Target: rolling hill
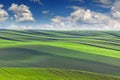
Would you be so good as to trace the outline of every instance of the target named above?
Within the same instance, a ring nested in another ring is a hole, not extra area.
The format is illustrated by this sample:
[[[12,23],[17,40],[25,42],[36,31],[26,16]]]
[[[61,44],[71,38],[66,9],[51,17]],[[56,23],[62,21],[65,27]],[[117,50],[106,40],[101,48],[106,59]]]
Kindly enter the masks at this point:
[[[79,70],[104,74],[116,76],[120,76],[120,31],[47,31],[41,30],[43,31],[37,30],[0,30],[0,66],[3,67],[13,67],[22,68],[27,67],[46,68],[51,68],[68,69]],[[93,80],[105,80],[103,79],[90,79]],[[117,80],[115,79],[106,79],[109,80]],[[74,74],[69,74],[72,75]],[[67,80],[69,79],[64,79]]]
[[[46,68],[48,69],[42,68],[2,68],[1,70],[0,68],[0,73],[2,73],[2,75],[0,75],[0,79],[5,80],[120,80],[119,78],[112,76],[107,75],[103,75],[99,74],[86,72],[82,71],[71,70],[57,69],[52,69]]]

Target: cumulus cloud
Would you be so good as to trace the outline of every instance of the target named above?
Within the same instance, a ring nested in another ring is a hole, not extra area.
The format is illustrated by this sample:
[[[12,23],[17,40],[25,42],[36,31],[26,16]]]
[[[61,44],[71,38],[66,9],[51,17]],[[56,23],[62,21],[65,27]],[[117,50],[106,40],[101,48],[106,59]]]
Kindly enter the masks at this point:
[[[120,10],[119,3],[120,5],[120,0],[114,0],[114,2],[113,3],[109,2],[111,0],[92,0],[97,3],[101,3],[106,8],[108,8],[109,7],[111,11],[108,13],[101,13],[93,11],[89,9],[85,9],[81,7],[73,6],[69,7],[72,8],[74,11],[70,13],[71,14],[66,17],[60,16],[55,16],[55,17],[51,19],[51,23],[49,24],[45,24],[34,26],[14,25],[14,24],[6,28],[11,29],[33,29],[50,30],[120,30]],[[23,5],[12,4],[12,6],[8,9],[14,12],[15,13],[15,17],[18,22],[29,21],[34,21],[34,17],[33,19],[32,14],[27,6]],[[48,14],[50,12],[47,10],[41,12],[44,14]],[[1,4],[0,8],[4,7]],[[77,1],[83,1],[81,0],[74,0]],[[27,15],[27,19],[25,19],[26,17]]]
[[[36,26],[20,26],[12,25],[9,27],[7,28],[10,29],[34,29],[49,30],[116,30],[120,29],[120,25],[119,27],[120,23],[119,24],[120,20],[120,19],[117,19],[112,16],[110,16],[106,14],[96,12],[92,11],[89,9],[85,9],[78,7],[74,6],[72,7],[74,10],[69,16],[65,17],[60,16],[56,16],[50,20],[53,22],[49,24],[38,25]]]
[[[70,7],[75,10],[68,16],[67,17],[57,16],[56,16],[50,20],[53,22],[48,26],[44,25],[45,26],[46,26],[44,29],[47,28],[45,29],[60,30],[116,30],[120,29],[120,11],[119,13],[120,8],[118,4],[119,2],[119,0],[118,1],[117,0],[111,8],[111,12],[109,13],[105,13],[107,14],[103,13],[95,12],[89,9],[85,9],[80,7],[74,6]],[[43,26],[43,25],[42,24],[41,28]]]
[[[87,30],[85,29],[90,30],[120,30],[120,8],[119,3],[120,5],[120,0],[114,0],[114,3],[113,0],[94,0],[92,1],[100,3],[103,5],[101,6],[105,8],[109,8],[112,10],[108,13],[103,13],[95,12],[89,9],[85,9],[80,7],[74,6],[70,7],[75,10],[68,16],[66,17],[59,16],[55,16],[52,20],[51,18],[52,24],[53,26],[58,28],[59,29],[63,29],[67,30],[71,29],[75,30],[80,29],[85,30],[83,29]]]
[[[120,11],[114,11],[116,12],[112,12],[112,16],[117,19],[120,19]]]
[[[51,19],[53,26],[59,26],[68,28],[69,26],[74,28],[79,27],[76,29],[80,28],[78,29],[102,29],[100,30],[105,29],[120,29],[120,22],[119,24],[120,20],[118,19],[116,19],[110,16],[109,16],[106,14],[95,12],[88,9],[84,9],[79,7],[74,6],[72,7],[74,10],[74,12],[73,12],[67,17],[56,16],[55,18]]]
[[[116,0],[113,4],[113,5],[111,9],[111,13],[114,18],[119,19],[120,19],[120,8],[119,3],[120,5],[120,0]]]
[[[35,19],[34,19],[32,14],[30,10],[29,11],[29,7],[26,7],[28,6],[21,4],[23,5],[18,5],[13,3],[9,9],[11,11],[15,14],[14,17],[15,17],[17,22],[24,22],[31,21],[35,21]]]
[[[3,8],[2,10],[3,5],[1,3],[0,5],[0,22],[3,22],[7,20],[9,16],[7,12],[7,10],[6,12]]]
[[[80,8],[78,9],[77,9],[72,13],[71,14],[71,15],[67,18],[73,21],[72,22],[84,23],[88,23],[89,25],[89,23],[94,24],[102,23],[106,20],[107,20],[108,17],[107,16],[100,13],[95,12],[88,9],[87,10]]]

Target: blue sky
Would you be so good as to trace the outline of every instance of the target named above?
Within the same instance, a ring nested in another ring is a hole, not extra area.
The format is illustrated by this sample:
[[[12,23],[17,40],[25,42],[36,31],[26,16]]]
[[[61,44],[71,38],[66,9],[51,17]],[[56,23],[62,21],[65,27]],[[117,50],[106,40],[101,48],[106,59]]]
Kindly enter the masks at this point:
[[[16,28],[25,29],[56,29],[60,30],[59,29],[65,30],[68,29],[68,28],[72,30],[77,29],[96,29],[100,30],[109,29],[120,29],[119,25],[120,17],[120,8],[118,3],[120,3],[120,1],[118,0],[0,0],[0,16],[1,14],[0,21],[0,28],[8,28],[12,29]],[[96,25],[100,24],[99,25],[99,26]]]

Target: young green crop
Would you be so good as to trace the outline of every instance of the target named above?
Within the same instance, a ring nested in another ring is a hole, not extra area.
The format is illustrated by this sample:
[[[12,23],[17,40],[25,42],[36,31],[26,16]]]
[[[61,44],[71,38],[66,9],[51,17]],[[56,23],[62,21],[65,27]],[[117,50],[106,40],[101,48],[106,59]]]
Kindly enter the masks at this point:
[[[43,68],[45,69],[39,68],[1,68],[0,71],[0,73],[3,73],[0,75],[0,79],[3,80],[89,80],[87,79],[92,80],[107,80],[105,79],[110,80],[120,80],[119,78],[107,75],[103,75],[99,74],[86,72],[80,71],[70,70],[54,69],[47,69]]]

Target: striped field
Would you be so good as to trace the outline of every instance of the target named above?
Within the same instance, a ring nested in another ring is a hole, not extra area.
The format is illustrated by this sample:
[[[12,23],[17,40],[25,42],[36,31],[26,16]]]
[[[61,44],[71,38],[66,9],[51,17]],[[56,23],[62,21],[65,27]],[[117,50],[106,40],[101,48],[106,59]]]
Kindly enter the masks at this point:
[[[30,30],[0,30],[0,66],[1,68],[0,73],[4,73],[5,72],[1,70],[5,67],[5,71],[11,72],[15,75],[19,77],[19,76],[23,76],[20,79],[21,80],[118,80],[120,79],[114,79],[108,76],[108,78],[106,75],[114,76],[119,77],[120,75],[120,31],[50,31]],[[29,75],[29,70],[32,75],[32,71],[33,73],[33,78],[31,79],[30,78],[26,79],[25,75],[24,74]],[[44,72],[43,75],[38,78],[34,78],[39,73],[42,72],[41,70]],[[62,75],[60,71],[64,71],[64,74],[68,76],[68,75],[71,77],[65,78],[67,77]],[[6,74],[0,76],[1,79],[2,77],[2,80],[10,80],[8,79],[3,79],[5,75],[9,74],[5,73]],[[87,77],[86,79],[82,79],[84,73]],[[48,78],[44,79],[44,76],[48,76],[47,77],[51,76],[51,78],[50,79]],[[94,77],[101,77],[99,76],[103,76],[102,79],[98,79]],[[28,69],[29,67],[33,67],[33,71],[30,70]],[[81,74],[81,71],[79,73],[79,69],[80,70],[85,71],[85,73],[83,72]],[[60,68],[56,70],[50,68]],[[38,68],[42,68],[36,72]],[[88,77],[92,76],[95,76],[92,78],[94,79]],[[13,80],[19,80],[19,79],[15,79],[11,78]],[[76,70],[72,72],[71,69]],[[63,76],[63,79],[59,76]],[[76,76],[79,79],[75,79]],[[55,76],[55,78],[53,79],[52,77]],[[24,71],[26,68],[26,73]],[[93,72],[91,73],[86,73],[88,72]],[[14,67],[16,68],[14,70],[13,66]],[[43,68],[48,68],[46,69],[42,69]],[[22,70],[23,71],[23,75],[22,72]],[[105,74],[104,75],[100,75],[103,74]],[[66,71],[67,68],[68,70]],[[57,74],[52,74],[55,73]],[[96,73],[98,74],[93,74]],[[89,75],[86,74],[91,74]],[[73,79],[72,78],[74,75]],[[104,79],[103,78],[105,75]]]

